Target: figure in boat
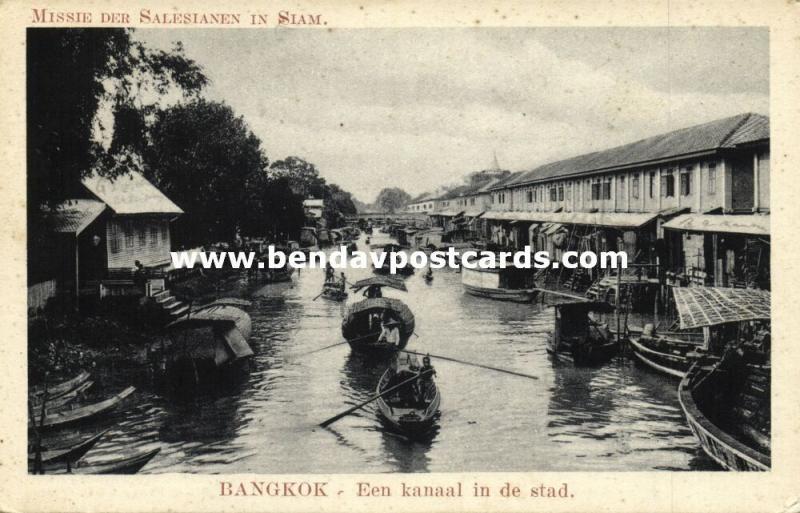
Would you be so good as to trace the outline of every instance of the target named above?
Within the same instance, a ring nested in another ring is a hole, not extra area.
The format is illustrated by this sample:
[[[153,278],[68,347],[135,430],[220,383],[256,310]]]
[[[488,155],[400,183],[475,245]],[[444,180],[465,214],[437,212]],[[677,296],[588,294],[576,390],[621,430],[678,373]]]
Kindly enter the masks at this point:
[[[606,324],[597,321],[590,316],[590,312],[612,312],[614,307],[604,302],[581,301],[554,305],[555,315],[555,328],[548,338],[547,347],[548,352],[558,358],[572,361],[576,366],[589,365],[598,365],[606,362],[618,353],[619,343],[610,333]]]
[[[351,289],[357,292],[365,288],[364,299],[348,306],[342,322],[342,334],[354,351],[379,356],[390,355],[405,347],[415,328],[415,319],[407,305],[398,299],[383,296],[383,288],[391,288],[403,291],[407,290],[402,280],[386,276],[374,276],[354,283]],[[392,329],[397,331],[397,341],[390,333]]]
[[[417,357],[411,354],[403,354],[396,357],[380,379],[377,388],[379,394],[410,380],[412,380],[378,399],[377,408],[380,420],[388,427],[413,438],[421,437],[431,433],[439,414],[439,408],[441,400],[440,393],[435,383],[435,371],[428,356],[424,356],[421,366]]]

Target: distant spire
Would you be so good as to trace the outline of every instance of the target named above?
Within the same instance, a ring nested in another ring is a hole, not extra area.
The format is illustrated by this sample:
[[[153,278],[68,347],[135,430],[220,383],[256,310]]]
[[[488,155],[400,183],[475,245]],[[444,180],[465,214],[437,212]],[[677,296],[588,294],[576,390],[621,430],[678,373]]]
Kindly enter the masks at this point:
[[[494,152],[493,161],[493,165],[492,170],[498,171],[501,170],[501,169],[498,162],[496,150]]]

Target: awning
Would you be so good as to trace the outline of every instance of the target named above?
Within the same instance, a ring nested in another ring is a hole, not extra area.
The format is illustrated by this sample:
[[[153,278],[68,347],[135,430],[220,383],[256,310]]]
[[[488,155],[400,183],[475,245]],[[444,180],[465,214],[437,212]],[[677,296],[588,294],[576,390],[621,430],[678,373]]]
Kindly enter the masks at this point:
[[[742,321],[766,319],[770,319],[770,292],[765,290],[709,287],[673,287],[673,291],[680,322],[680,329],[688,329]]]
[[[673,219],[664,224],[663,228],[685,231],[729,233],[733,233],[766,236],[770,236],[770,215],[722,215],[700,214],[684,214]]]
[[[73,233],[77,236],[99,217],[106,208],[105,204],[96,200],[75,199],[68,200],[52,209],[45,209],[44,214],[50,217],[52,229],[56,232],[63,233]]]
[[[488,212],[483,216],[487,219],[509,221],[525,221],[551,223],[588,225],[629,228],[637,228],[643,226],[657,217],[658,213],[613,213],[599,212],[593,213],[581,212]]]

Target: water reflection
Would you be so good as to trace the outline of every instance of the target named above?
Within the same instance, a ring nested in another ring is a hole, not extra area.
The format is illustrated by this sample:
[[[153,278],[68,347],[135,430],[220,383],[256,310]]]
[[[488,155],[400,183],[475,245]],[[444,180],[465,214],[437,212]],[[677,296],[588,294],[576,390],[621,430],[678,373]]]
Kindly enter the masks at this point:
[[[289,283],[266,284],[244,277],[228,281],[223,294],[250,298],[255,356],[239,387],[182,403],[149,390],[146,382],[133,408],[109,422],[112,431],[93,451],[92,458],[108,458],[136,448],[163,448],[144,472],[307,473],[434,472],[582,470],[636,470],[714,468],[700,450],[684,420],[675,393],[677,384],[619,358],[602,367],[582,369],[549,360],[545,348],[546,334],[553,328],[553,310],[545,306],[497,302],[463,294],[458,272],[435,270],[433,283],[427,285],[419,272],[405,280],[409,292],[392,291],[389,295],[404,299],[416,315],[418,336],[410,340],[408,349],[466,360],[537,376],[538,381],[434,359],[442,403],[437,433],[426,441],[412,441],[382,427],[372,404],[322,430],[318,423],[372,396],[386,364],[365,360],[344,344],[312,355],[307,353],[342,340],[340,329],[344,304],[317,299],[324,277],[321,270],[303,270]],[[372,275],[371,269],[346,271],[350,282]],[[348,303],[361,298],[350,295]]]

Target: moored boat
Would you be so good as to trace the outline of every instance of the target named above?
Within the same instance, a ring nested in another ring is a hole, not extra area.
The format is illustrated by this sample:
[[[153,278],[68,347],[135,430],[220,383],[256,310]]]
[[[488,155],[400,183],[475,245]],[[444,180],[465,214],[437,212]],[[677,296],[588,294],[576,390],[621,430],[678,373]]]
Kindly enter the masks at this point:
[[[221,299],[193,310],[187,315],[170,323],[166,328],[167,334],[172,343],[166,356],[170,372],[179,376],[183,370],[190,374],[195,384],[199,383],[203,371],[232,369],[245,361],[254,354],[248,342],[252,328],[252,322],[249,314],[240,308],[250,302],[234,299]]]
[[[554,305],[555,319],[554,331],[549,335],[547,343],[547,352],[557,357],[570,361],[577,366],[599,365],[606,362],[618,353],[619,345],[615,337],[611,335],[605,324],[597,322],[589,316],[589,312],[609,312],[614,308],[604,302],[585,302],[562,303]]]
[[[461,265],[462,284],[466,292],[474,296],[497,300],[526,303],[531,302],[537,295],[537,291],[532,286],[530,270],[524,269],[518,269],[512,266],[504,269],[499,267],[485,269],[481,268],[472,269]]]
[[[427,356],[421,366],[416,356],[409,354],[399,354],[382,376],[377,386],[378,395],[416,376],[422,374],[419,378],[377,399],[377,411],[382,422],[389,427],[412,438],[424,436],[432,431],[439,413],[441,398],[440,392],[434,381],[434,373]]]
[[[46,396],[49,401],[70,393],[85,383],[90,378],[90,373],[83,371],[71,379],[46,388]],[[40,403],[45,394],[45,387],[35,387],[29,391],[29,394],[35,403]]]
[[[387,287],[405,291],[406,287],[400,280],[386,276],[375,276],[356,282],[351,288],[356,292],[365,288],[366,298],[347,307],[342,323],[342,335],[348,342],[352,350],[382,356],[392,354],[405,347],[415,328],[415,319],[413,314],[405,303],[395,298],[382,297],[382,288]],[[387,322],[396,323],[399,334],[398,344],[393,344],[379,339],[382,325]]]
[[[702,355],[705,350],[702,334],[678,332],[654,333],[652,324],[648,324],[640,334],[632,334],[628,339],[632,353],[637,360],[646,366],[661,373],[678,378],[682,378],[697,358]]]
[[[94,447],[97,443],[109,430],[104,430],[96,434],[83,439],[64,447],[53,447],[42,444],[40,456],[40,461],[45,472],[55,470],[59,468],[73,463],[79,460],[90,450]],[[29,452],[28,459],[28,463],[30,471],[35,471],[36,460],[35,447],[33,452]]]
[[[87,405],[83,405],[68,409],[63,409],[52,412],[46,412],[43,418],[37,418],[36,423],[38,428],[43,429],[57,428],[90,420],[107,414],[113,411],[129,396],[135,392],[135,387],[131,386],[126,388],[117,394],[109,398],[99,402]],[[29,421],[29,428],[34,427]]]
[[[48,473],[57,475],[60,474],[85,474],[89,475],[102,474],[112,474],[125,475],[136,474],[145,466],[160,452],[160,447],[152,450],[139,453],[134,455],[116,459],[106,462],[89,463],[81,460],[74,465],[65,465],[60,468],[52,470]]]
[[[94,385],[94,381],[85,381],[72,390],[55,398],[50,398],[49,393],[46,401],[45,408],[50,411],[61,409],[66,407],[81,397]],[[31,404],[35,410],[41,409],[42,403],[42,396],[38,396],[40,398],[31,400]]]
[[[764,290],[702,287],[674,289],[681,329],[704,328],[710,338],[709,348],[712,355],[704,357],[692,365],[678,386],[678,398],[688,423],[705,453],[726,470],[747,471],[769,471],[771,464],[771,432],[770,293]]]

